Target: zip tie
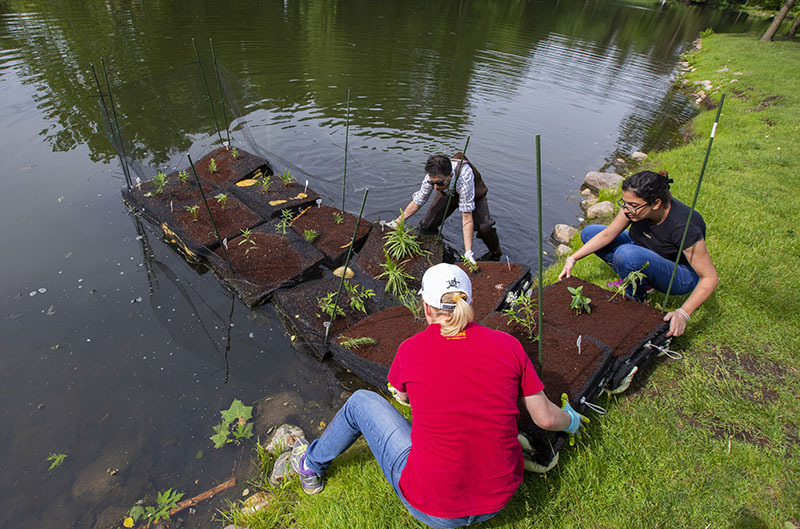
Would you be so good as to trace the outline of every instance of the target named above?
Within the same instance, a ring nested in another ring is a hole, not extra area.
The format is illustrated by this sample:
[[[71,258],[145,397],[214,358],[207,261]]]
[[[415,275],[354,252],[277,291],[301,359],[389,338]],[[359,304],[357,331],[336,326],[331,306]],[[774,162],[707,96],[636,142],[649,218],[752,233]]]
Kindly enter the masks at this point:
[[[582,396],[579,403],[584,405],[590,409],[604,416],[607,412],[606,410],[598,405],[592,403],[587,400],[585,396]]]
[[[658,356],[665,355],[674,360],[679,360],[683,359],[682,353],[668,349],[668,344],[663,347],[648,342],[644,347],[649,347],[657,349],[659,352]]]

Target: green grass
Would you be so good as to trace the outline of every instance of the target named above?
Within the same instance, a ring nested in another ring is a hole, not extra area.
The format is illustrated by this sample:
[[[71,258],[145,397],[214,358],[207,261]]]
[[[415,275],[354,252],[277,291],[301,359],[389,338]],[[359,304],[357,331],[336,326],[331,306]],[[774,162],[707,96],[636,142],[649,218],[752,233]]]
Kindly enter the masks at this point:
[[[560,463],[547,475],[529,474],[508,507],[483,527],[524,528],[723,528],[800,527],[800,338],[800,278],[800,200],[796,187],[800,180],[800,41],[758,42],[758,36],[716,35],[704,39],[703,50],[692,59],[697,68],[690,80],[709,80],[727,96],[697,205],[708,226],[707,244],[721,280],[717,291],[692,317],[686,334],[672,344],[685,355],[681,361],[658,359],[625,394],[602,398],[599,403],[610,411],[605,417],[593,416],[587,436],[574,447],[562,449]],[[248,527],[405,528],[422,526],[406,514],[362,441],[332,465],[323,494],[308,498],[290,483],[291,501],[277,502],[275,513],[259,515]],[[645,168],[669,170],[676,198],[691,203],[716,111],[707,111],[693,120],[694,142],[674,150],[650,155]],[[597,257],[580,260],[573,273],[601,285],[615,276]],[[555,281],[560,263],[546,271],[545,283]]]

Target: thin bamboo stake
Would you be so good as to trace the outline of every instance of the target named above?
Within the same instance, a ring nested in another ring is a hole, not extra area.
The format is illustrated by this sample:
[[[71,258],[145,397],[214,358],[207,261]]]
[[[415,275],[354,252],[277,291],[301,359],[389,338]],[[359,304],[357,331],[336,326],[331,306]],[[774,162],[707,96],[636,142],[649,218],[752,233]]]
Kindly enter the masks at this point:
[[[201,197],[204,203],[212,224],[216,238],[220,243],[225,259],[231,272],[234,272],[224,243],[219,233],[217,226],[215,222],[200,181],[190,155],[187,155],[188,160],[194,177],[200,191]]]
[[[346,174],[347,166],[348,147],[349,133],[350,104],[351,100],[351,91],[348,87],[347,98],[346,128],[346,133],[344,155],[344,168],[342,188],[342,205],[341,209],[343,213],[345,210]]]
[[[216,58],[212,40],[213,39],[209,38],[209,42],[212,56],[212,60],[214,67],[218,86],[219,96],[220,97],[219,102],[222,108],[223,117],[223,121],[226,129],[226,134],[228,145],[231,145],[231,140],[226,110],[224,101],[224,97]]]
[[[540,135],[537,134],[535,138],[536,158],[537,203],[538,251],[538,270],[537,309],[538,323],[537,322],[538,335],[539,368],[543,371],[543,335],[542,331],[543,325],[542,305],[543,277],[543,241],[542,218],[542,196],[541,173],[541,158]]]
[[[114,125],[116,129],[116,135],[119,142],[119,146],[122,154],[123,164],[123,170],[126,177],[126,182],[130,191],[132,184],[132,180],[130,175],[130,171],[128,167],[124,144],[121,135],[118,119],[115,108],[111,91],[110,84],[105,65],[104,59],[101,57],[101,63],[107,87],[107,91],[114,121]]]
[[[455,172],[452,184],[452,189],[449,190],[446,206],[444,213],[445,217],[442,220],[436,240],[441,240],[443,228],[446,219],[453,193],[455,192],[457,182],[460,175],[461,169],[466,158],[466,153],[470,139],[469,135],[463,149],[461,158]]]
[[[216,114],[207,81],[197,47],[194,38],[192,38],[192,42],[195,53],[207,96],[206,96],[211,108],[212,114],[214,121],[215,126],[220,142],[220,143],[224,143],[221,134],[217,119]]]
[[[361,206],[356,221],[353,235],[348,250],[344,266],[344,271],[342,275],[334,302],[331,318],[327,325],[323,342],[323,345],[327,345],[330,331],[334,322],[340,296],[353,250],[354,245],[362,216],[369,189],[367,188],[364,193]]]
[[[663,309],[665,312],[673,283],[683,250],[691,219],[693,215],[704,175],[718,124],[725,97],[724,92],[721,96],[717,112],[710,136],[700,174],[697,183],[693,199],[690,210],[682,236],[677,255],[673,268],[663,304]]]
[[[119,141],[120,146],[122,144],[121,139],[116,140],[113,138],[117,138],[108,108],[106,104],[105,99],[100,86],[98,77],[95,69],[94,64],[90,64],[91,69],[95,80],[98,93],[104,114],[112,135],[112,146],[114,145],[114,141]],[[131,191],[132,187],[132,181],[129,174],[125,160],[120,151],[115,146],[126,181],[128,191]]]

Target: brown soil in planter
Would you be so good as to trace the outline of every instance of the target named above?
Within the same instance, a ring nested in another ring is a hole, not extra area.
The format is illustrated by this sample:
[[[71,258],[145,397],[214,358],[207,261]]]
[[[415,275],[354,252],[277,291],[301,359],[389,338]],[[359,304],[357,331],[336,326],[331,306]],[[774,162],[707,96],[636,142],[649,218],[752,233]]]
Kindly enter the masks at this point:
[[[465,264],[457,263],[469,276],[472,284],[472,304],[475,315],[475,321],[479,321],[493,312],[503,303],[509,288],[519,281],[528,271],[526,267],[516,264],[511,264],[509,269],[508,263],[478,261],[479,269],[475,274],[470,273]]]
[[[591,336],[610,347],[614,358],[626,355],[648,335],[659,328],[666,325],[661,312],[645,303],[623,298],[619,295],[609,302],[609,299],[614,293],[572,276],[550,286],[543,290],[543,321],[558,328],[570,330],[576,333]],[[591,313],[576,315],[574,310],[569,308],[572,296],[566,287],[574,287],[583,286],[582,295],[591,298]]]
[[[292,229],[302,237],[305,230],[314,230],[320,235],[312,244],[325,255],[330,265],[343,264],[348,248],[341,248],[350,244],[355,228],[357,217],[348,213],[344,213],[333,207],[323,205],[319,207],[313,206],[299,217],[292,225]],[[361,218],[356,238],[356,245],[353,251],[357,251],[372,227],[371,223]],[[336,224],[333,213],[341,214],[344,221],[340,224]]]
[[[295,208],[294,216],[298,214],[297,208],[303,208],[313,205],[320,196],[310,188],[305,188],[304,184],[294,182],[284,185],[278,177],[273,175],[271,178],[272,182],[268,190],[264,191],[258,183],[247,186],[234,185],[229,188],[236,196],[257,213],[266,219],[278,216],[283,209]],[[278,204],[270,205],[274,201],[286,201]]]
[[[530,342],[525,329],[517,324],[509,324],[507,317],[500,313],[495,313],[480,322],[486,327],[506,332],[518,339],[536,368],[539,376],[545,385],[545,393],[549,399],[561,406],[561,393],[567,393],[573,406],[577,408],[587,384],[597,371],[604,368],[604,364],[608,361],[608,350],[596,341],[584,336],[582,340],[580,354],[576,345],[578,335],[570,331],[561,331],[545,323],[543,330],[543,355],[544,369],[539,366],[538,342]]]
[[[268,168],[269,166],[266,160],[240,149],[236,158],[233,157],[232,150],[221,146],[200,160],[192,162],[199,178],[221,188],[226,188],[241,179],[260,168]],[[212,173],[208,168],[212,157],[218,170]],[[187,169],[191,173],[191,167]]]
[[[377,345],[353,349],[353,352],[366,360],[389,367],[394,359],[397,349],[404,340],[423,330],[427,327],[427,322],[415,320],[408,309],[403,306],[395,306],[373,314],[349,328],[345,335],[350,338],[367,337],[374,338],[379,341]],[[340,336],[336,342],[340,342]]]
[[[301,254],[289,246],[281,236],[261,233],[252,233],[250,238],[257,243],[255,248],[250,243],[238,244],[244,237],[238,237],[228,242],[227,253],[232,265],[234,274],[244,279],[260,284],[282,283],[300,274],[303,262]],[[220,258],[224,260],[221,246],[215,252]],[[247,248],[253,248],[248,253]]]
[[[224,210],[216,199],[210,196],[206,197],[210,209],[219,232],[220,238],[232,239],[241,233],[241,229],[249,229],[260,224],[264,221],[251,210],[229,193]],[[200,245],[214,247],[218,244],[208,212],[201,198],[174,209],[174,216],[177,228],[184,234]],[[193,220],[193,215],[183,207],[195,205],[199,206],[197,220]]]
[[[428,252],[408,260],[402,268],[416,280],[407,282],[415,293],[419,288],[422,275],[430,267],[443,261],[444,245],[436,242],[434,236],[418,236],[423,249]],[[380,275],[385,271],[380,265],[386,262],[383,247],[385,241],[384,237],[390,233],[388,229],[382,231],[377,227],[372,230],[358,255],[357,262],[362,269],[373,277]]]
[[[155,185],[153,181],[148,181],[143,183],[139,186],[134,187],[133,193],[144,207],[147,203],[164,203],[168,208],[171,201],[174,207],[180,203],[200,198],[199,188],[191,175],[186,183],[185,183],[178,178],[177,173],[171,173],[168,177],[168,181],[161,193],[155,194]],[[208,183],[203,183],[203,190],[207,196],[213,196],[219,192],[217,189]],[[151,196],[144,196],[150,192]]]

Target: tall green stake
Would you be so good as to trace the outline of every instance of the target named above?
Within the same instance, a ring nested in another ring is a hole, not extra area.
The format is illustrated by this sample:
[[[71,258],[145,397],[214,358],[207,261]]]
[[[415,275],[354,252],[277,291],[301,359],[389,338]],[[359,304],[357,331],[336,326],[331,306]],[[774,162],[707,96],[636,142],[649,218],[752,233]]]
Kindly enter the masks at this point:
[[[351,241],[346,258],[342,275],[335,299],[332,311],[331,319],[326,328],[325,335],[323,342],[324,345],[328,343],[329,334],[336,316],[336,311],[349,264],[351,258],[364,208],[369,189],[366,188],[364,194]]]
[[[674,264],[667,290],[665,296],[663,305],[665,312],[674,279],[684,247],[685,242],[691,219],[693,215],[704,175],[718,124],[725,97],[724,92],[721,96],[717,112],[710,136],[707,148],[691,206],[690,210],[682,236],[678,251],[678,255]]]
[[[101,64],[103,71],[107,88],[107,92],[109,99],[109,104],[111,108],[114,121],[113,127],[115,129],[117,141],[119,142],[119,147],[122,154],[123,166],[123,170],[126,177],[126,182],[130,191],[132,183],[123,141],[121,136],[121,132],[111,92],[110,84],[104,60],[101,57]]]
[[[192,42],[195,53],[200,71],[203,82],[206,92],[206,96],[211,108],[213,118],[215,127],[219,138],[220,143],[223,143],[224,141],[221,135],[220,129],[217,118],[207,81],[197,47],[194,38],[192,38]]]
[[[448,199],[446,205],[445,214],[449,211],[449,207],[451,200],[456,188],[456,184],[460,174],[461,169],[466,158],[466,153],[470,139],[469,135],[462,152],[462,156],[454,173],[453,180],[448,193]],[[443,228],[446,218],[446,217],[442,219],[436,241],[441,240]]]
[[[342,204],[341,209],[344,213],[345,207],[346,179],[347,161],[348,150],[349,130],[350,104],[351,91],[348,87],[347,98],[346,127],[346,133],[344,155],[344,168],[342,188]]]
[[[231,272],[233,272],[233,268],[228,256],[227,249],[219,233],[216,223],[214,219],[201,184],[196,172],[193,162],[190,155],[187,155],[188,160],[194,177],[200,191],[201,196],[212,224],[216,238],[220,243],[225,259]]]
[[[125,179],[128,191],[131,191],[132,187],[132,182],[126,162],[121,152],[122,146],[121,139],[117,139],[117,135],[115,131],[115,127],[113,123],[100,86],[98,77],[95,69],[94,64],[90,64],[91,69],[95,80],[102,108],[107,122],[112,135],[112,146],[116,140],[119,142],[120,148],[116,148]]]
[[[541,174],[541,158],[540,135],[536,135],[535,139],[536,159],[537,200],[538,254],[538,269],[537,310],[538,322],[537,326],[538,332],[538,342],[539,364],[540,369],[543,369],[543,336],[542,332],[543,322],[542,310],[543,268],[543,241],[542,218],[542,197]]]
[[[226,136],[229,146],[231,143],[230,132],[228,126],[228,122],[223,93],[217,62],[213,46],[213,42],[211,38],[209,38],[210,49],[212,56],[212,60],[218,85],[219,99],[219,104],[221,105],[223,116],[223,120],[226,130]]]

